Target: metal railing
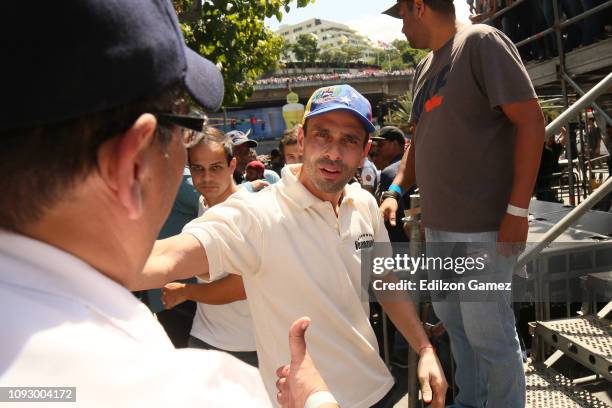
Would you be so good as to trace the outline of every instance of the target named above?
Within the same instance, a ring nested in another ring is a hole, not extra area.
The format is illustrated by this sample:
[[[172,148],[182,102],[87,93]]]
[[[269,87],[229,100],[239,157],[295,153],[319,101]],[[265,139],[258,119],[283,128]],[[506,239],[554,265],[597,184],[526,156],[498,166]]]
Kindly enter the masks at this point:
[[[612,191],[612,177],[609,177],[598,189],[551,228],[537,244],[526,251],[519,257],[515,270],[520,270],[568,228],[572,225],[583,215],[595,205],[604,197]],[[546,127],[546,136],[554,134],[563,126],[568,123],[570,119],[584,108],[590,104],[599,96],[607,91],[612,85],[612,73],[610,73],[600,82],[565,111]]]
[[[612,0],[608,0],[608,1],[590,9],[580,14],[561,22],[555,17],[555,24],[551,27],[533,35],[515,44],[517,48],[542,38],[549,34],[551,34],[557,30],[562,30],[575,23],[584,19],[609,7],[612,6]],[[553,0],[554,8],[558,10],[557,1],[559,0]]]
[[[567,84],[574,88],[581,96],[586,94],[572,79],[568,73],[566,67],[565,56],[562,33],[564,29],[586,18],[602,11],[612,5],[612,0],[609,0],[597,6],[587,10],[562,22],[560,17],[559,0],[552,0],[554,22],[552,26],[544,30],[518,42],[515,44],[517,48],[521,47],[544,37],[555,32],[559,61],[558,72],[559,80],[561,83],[563,106],[566,110],[569,106],[569,102]],[[577,196],[580,201],[580,197],[575,194],[575,180],[573,170],[573,155],[577,153],[572,151],[572,143],[568,143],[566,150],[569,165],[567,170],[568,190],[570,204],[575,205]],[[504,8],[483,21],[483,23],[489,23],[510,11],[526,0],[516,0],[511,5]],[[606,121],[612,127],[612,119],[593,99],[590,104]],[[578,155],[579,163],[578,167],[585,175],[584,160],[582,156]],[[572,115],[578,115],[578,111],[572,110]],[[587,186],[583,184],[583,190],[587,192]],[[552,133],[556,132],[560,127],[550,131]],[[556,122],[564,124],[570,120],[564,122]]]

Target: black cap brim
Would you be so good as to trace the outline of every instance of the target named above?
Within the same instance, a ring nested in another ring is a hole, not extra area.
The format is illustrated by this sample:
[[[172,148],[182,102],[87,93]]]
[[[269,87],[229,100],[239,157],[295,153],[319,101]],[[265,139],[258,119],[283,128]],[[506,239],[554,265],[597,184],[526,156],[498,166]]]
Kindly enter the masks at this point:
[[[185,85],[189,93],[195,101],[208,111],[215,111],[220,107],[223,100],[224,90],[224,85],[223,78],[218,68],[210,61],[202,57],[192,50],[185,46],[185,53],[187,64],[187,70],[185,78]]]
[[[235,146],[239,146],[245,144],[246,144],[250,147],[257,147],[258,143],[255,141],[251,139],[245,141],[243,141],[239,143],[233,145]]]
[[[401,19],[401,17],[399,11],[400,4],[398,1],[397,3],[388,9],[382,12],[384,13],[381,14],[385,14],[395,18]]]

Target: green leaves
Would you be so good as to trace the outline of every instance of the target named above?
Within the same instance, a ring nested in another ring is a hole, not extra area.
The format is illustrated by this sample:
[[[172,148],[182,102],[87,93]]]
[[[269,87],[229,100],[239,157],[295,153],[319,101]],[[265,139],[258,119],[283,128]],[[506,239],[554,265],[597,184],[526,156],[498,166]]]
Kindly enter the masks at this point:
[[[224,106],[240,105],[252,94],[254,82],[261,74],[274,68],[278,62],[283,48],[283,40],[264,26],[264,18],[276,16],[280,20],[284,11],[288,13],[290,0],[173,0],[187,45],[203,56],[220,65],[225,82],[225,91]],[[313,0],[298,0],[297,7],[303,7],[315,1]]]
[[[296,43],[291,44],[291,49],[295,56],[296,61],[312,65],[315,63],[319,56],[318,42],[315,36],[308,34],[302,34],[298,36]]]

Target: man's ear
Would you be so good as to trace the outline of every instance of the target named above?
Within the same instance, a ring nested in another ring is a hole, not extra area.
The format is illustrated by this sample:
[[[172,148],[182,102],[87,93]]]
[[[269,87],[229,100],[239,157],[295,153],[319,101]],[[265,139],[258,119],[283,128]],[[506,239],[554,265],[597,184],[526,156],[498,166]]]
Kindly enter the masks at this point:
[[[424,12],[425,7],[424,2],[423,0],[413,0],[413,8],[416,9],[416,13],[418,17],[422,17]]]
[[[299,125],[298,127],[297,140],[297,144],[300,152],[303,153],[304,149],[304,137],[305,137],[303,125]]]
[[[144,173],[151,164],[152,155],[145,153],[151,149],[157,123],[156,118],[150,114],[142,114],[127,131],[104,144],[100,149],[99,160],[102,176],[119,203],[126,211],[129,219],[137,219],[143,214],[143,185]]]
[[[237,159],[234,157],[230,160],[229,167],[232,173],[234,173],[236,169],[237,163]]]
[[[364,148],[362,157],[361,162],[361,167],[363,167],[364,162],[372,146],[372,141],[370,137],[367,142]]]

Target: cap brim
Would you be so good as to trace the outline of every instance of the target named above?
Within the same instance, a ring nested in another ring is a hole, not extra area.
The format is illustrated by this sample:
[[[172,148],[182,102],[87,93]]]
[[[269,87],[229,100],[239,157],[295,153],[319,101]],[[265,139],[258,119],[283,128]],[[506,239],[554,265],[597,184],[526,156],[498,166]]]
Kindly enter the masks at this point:
[[[368,132],[369,133],[373,133],[377,130],[368,118],[364,117],[361,113],[356,110],[344,105],[339,106],[330,106],[326,108],[319,110],[304,117],[305,120],[310,118],[316,116],[333,111],[339,110],[343,110],[348,111],[354,114],[362,123]]]
[[[187,70],[185,78],[185,85],[189,93],[195,101],[208,111],[216,111],[220,106],[223,100],[224,90],[224,85],[223,78],[218,68],[210,61],[202,57],[192,50],[185,46],[185,52],[187,64]]]
[[[238,146],[242,145],[246,143],[250,146],[248,147],[257,147],[258,143],[256,141],[252,140],[248,140],[238,143],[232,145],[237,146]]]
[[[384,14],[385,14],[395,18],[401,19],[400,13],[399,12],[400,4],[398,1],[395,5],[386,10],[381,13]]]

